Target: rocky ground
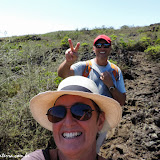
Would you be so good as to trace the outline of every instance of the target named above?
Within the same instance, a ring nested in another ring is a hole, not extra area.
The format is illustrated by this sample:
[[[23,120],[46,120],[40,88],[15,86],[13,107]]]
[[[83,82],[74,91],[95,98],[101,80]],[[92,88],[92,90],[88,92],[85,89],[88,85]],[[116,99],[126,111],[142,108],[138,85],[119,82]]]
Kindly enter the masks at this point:
[[[127,52],[118,56],[119,60],[131,67],[129,69],[123,70],[124,79],[127,92],[127,98],[126,103],[123,107],[123,117],[121,122],[117,128],[108,133],[108,136],[104,144],[101,149],[101,154],[108,159],[119,160],[156,160],[160,159],[160,76],[159,72],[160,68],[160,63],[148,59],[144,52]]]

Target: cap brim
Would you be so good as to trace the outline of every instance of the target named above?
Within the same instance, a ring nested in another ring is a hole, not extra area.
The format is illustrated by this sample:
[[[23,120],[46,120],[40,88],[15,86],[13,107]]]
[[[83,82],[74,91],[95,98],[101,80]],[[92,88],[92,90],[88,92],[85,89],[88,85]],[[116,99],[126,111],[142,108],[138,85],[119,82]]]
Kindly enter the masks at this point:
[[[53,107],[54,103],[55,103],[56,99],[62,95],[66,94],[73,95],[78,95],[87,98],[92,99],[95,103],[96,101],[97,105],[101,108],[101,110],[105,112],[105,117],[106,119],[103,127],[101,131],[102,132],[106,131],[113,128],[117,126],[121,119],[122,115],[122,109],[119,103],[113,99],[108,97],[97,94],[84,92],[76,91],[46,91],[48,92],[43,92],[37,95],[31,99],[30,104],[30,108],[32,115],[34,118],[40,125],[49,130],[52,131],[52,124],[48,119],[46,114],[49,108]]]

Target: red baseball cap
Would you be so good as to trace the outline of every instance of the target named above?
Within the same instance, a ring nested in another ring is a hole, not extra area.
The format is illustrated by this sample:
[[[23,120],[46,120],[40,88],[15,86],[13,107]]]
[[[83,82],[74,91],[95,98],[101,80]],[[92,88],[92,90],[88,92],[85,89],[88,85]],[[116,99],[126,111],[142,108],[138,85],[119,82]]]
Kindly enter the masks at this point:
[[[111,44],[111,40],[108,36],[104,35],[100,35],[94,39],[94,41],[93,45],[95,45],[95,44],[99,39],[103,39],[107,42]]]

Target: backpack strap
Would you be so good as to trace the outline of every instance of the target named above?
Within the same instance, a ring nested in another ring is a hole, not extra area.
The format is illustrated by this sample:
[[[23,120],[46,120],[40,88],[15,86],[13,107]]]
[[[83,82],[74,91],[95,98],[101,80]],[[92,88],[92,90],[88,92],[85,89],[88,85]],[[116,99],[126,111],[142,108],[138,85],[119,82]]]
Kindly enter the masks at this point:
[[[89,61],[86,61],[86,66],[82,75],[82,76],[87,77],[88,77],[89,74],[92,68],[92,64],[91,60],[87,60]]]
[[[115,64],[111,63],[111,68],[114,70],[112,72],[114,76],[116,81],[118,81],[119,77],[119,75],[118,68]]]
[[[44,150],[42,150],[43,154],[45,158],[45,160],[52,160],[50,158],[49,149],[47,148]]]
[[[88,77],[89,74],[92,68],[92,64],[91,60],[87,60],[89,61],[86,61],[86,66],[82,75],[82,76],[87,77]],[[116,81],[118,81],[119,77],[119,73],[118,68],[115,64],[111,63],[111,68],[114,70],[112,72],[114,76]]]

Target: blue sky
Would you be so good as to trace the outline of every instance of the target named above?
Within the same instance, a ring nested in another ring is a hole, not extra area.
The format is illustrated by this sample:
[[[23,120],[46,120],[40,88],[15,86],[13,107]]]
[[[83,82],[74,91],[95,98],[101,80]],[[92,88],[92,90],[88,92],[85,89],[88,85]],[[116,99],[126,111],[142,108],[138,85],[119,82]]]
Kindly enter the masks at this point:
[[[133,26],[144,26],[156,23],[160,23],[160,10],[159,8],[160,4],[160,0],[105,0],[78,0],[80,1],[72,0],[0,0],[0,37],[9,36],[19,35],[36,34],[40,34],[62,30],[73,30],[85,28],[93,29],[93,28],[105,26],[106,27],[113,27],[117,29],[124,25]]]

